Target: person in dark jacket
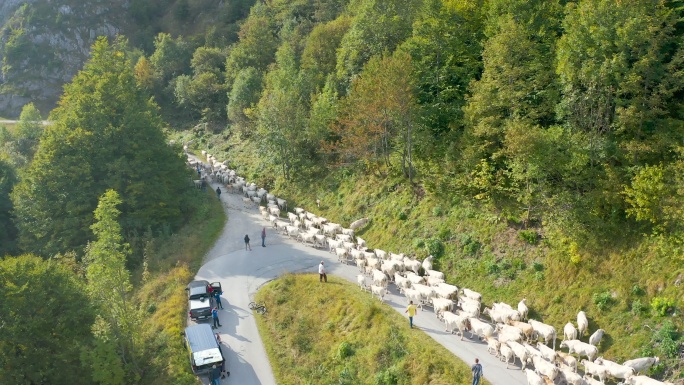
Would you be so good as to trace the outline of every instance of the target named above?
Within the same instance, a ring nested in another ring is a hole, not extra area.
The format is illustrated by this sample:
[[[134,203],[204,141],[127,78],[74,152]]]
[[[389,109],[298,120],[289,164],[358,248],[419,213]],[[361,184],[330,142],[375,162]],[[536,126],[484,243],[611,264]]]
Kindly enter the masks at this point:
[[[221,191],[220,187],[217,187],[216,192],[219,199],[220,201]]]
[[[245,245],[245,249],[251,251],[251,247],[249,243],[250,241],[250,239],[247,233],[244,238]]]
[[[266,230],[266,227],[263,227],[261,234],[262,243],[262,247],[265,247]]]

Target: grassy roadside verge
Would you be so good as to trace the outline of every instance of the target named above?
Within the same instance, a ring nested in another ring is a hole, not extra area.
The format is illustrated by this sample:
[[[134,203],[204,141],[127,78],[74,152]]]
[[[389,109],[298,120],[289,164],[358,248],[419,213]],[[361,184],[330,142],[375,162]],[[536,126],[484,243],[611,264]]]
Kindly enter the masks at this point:
[[[317,275],[307,274],[290,275],[282,277],[264,286],[257,294],[257,300],[266,304],[268,312],[264,317],[256,315],[259,330],[279,385],[298,384],[375,384],[379,385],[400,384],[470,384],[470,368],[439,344],[427,343],[428,337],[419,330],[408,328],[407,320],[390,307],[381,303],[345,280],[331,277],[326,285],[319,284]]]
[[[145,348],[153,357],[153,364],[146,370],[141,383],[152,384],[197,384],[197,377],[191,374],[187,358],[187,352],[180,337],[180,333],[186,325],[187,295],[184,287],[190,282],[201,265],[202,259],[220,235],[226,220],[226,215],[220,203],[209,189],[206,193],[198,192],[194,198],[193,216],[184,227],[174,234],[164,239],[155,239],[146,247],[147,270],[140,273],[142,283],[135,295],[146,315],[144,328],[147,332],[145,339]]]

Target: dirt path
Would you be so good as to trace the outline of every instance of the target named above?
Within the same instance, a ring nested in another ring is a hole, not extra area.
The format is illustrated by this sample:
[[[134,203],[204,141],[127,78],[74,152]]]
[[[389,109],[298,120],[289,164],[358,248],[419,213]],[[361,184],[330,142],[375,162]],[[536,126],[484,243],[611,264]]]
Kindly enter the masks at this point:
[[[222,340],[227,346],[228,369],[232,373],[223,383],[253,385],[260,384],[267,385],[276,384],[275,379],[252,314],[248,307],[248,303],[262,284],[286,272],[317,271],[317,266],[321,260],[325,261],[329,274],[342,277],[354,283],[359,272],[356,267],[339,263],[336,256],[324,250],[318,250],[277,234],[260,215],[257,207],[253,204],[245,205],[241,195],[228,193],[222,186],[221,202],[229,218],[221,236],[205,258],[205,264],[198,272],[196,279],[205,279],[211,282],[220,281],[224,289],[223,302],[225,309],[219,312],[222,326],[219,330]],[[487,352],[486,345],[475,339],[469,339],[467,332],[464,342],[456,335],[444,333],[444,323],[439,322],[432,311],[419,311],[414,320],[416,324],[425,334],[441,344],[470,365],[476,357],[482,362],[485,378],[496,385],[526,385],[525,377],[520,368],[506,369],[504,364]],[[407,300],[390,285],[390,294],[385,297],[385,302],[404,315]],[[251,239],[252,251],[246,251],[243,239],[246,233]],[[266,247],[261,246],[260,232],[266,226]],[[214,191],[219,184],[213,184]]]

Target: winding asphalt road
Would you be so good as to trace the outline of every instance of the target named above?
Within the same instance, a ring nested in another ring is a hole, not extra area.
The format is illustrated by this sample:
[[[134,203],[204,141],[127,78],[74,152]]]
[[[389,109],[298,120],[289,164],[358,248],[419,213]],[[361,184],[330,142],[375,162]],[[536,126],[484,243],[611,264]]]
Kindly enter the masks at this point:
[[[257,385],[277,384],[260,337],[253,314],[247,306],[261,285],[287,272],[317,272],[317,267],[321,260],[325,261],[328,274],[345,278],[354,283],[359,272],[356,266],[338,263],[336,256],[328,252],[304,245],[279,234],[260,215],[257,207],[253,204],[245,205],[240,194],[230,194],[222,188],[221,201],[229,219],[218,241],[205,257],[205,262],[195,278],[222,283],[224,310],[219,311],[222,327],[218,328],[227,357],[227,369],[232,373],[222,382],[226,384]],[[463,342],[456,334],[444,333],[444,323],[438,321],[433,311],[419,311],[413,321],[427,335],[470,365],[476,357],[480,359],[485,378],[495,385],[526,385],[525,377],[519,367],[506,370],[506,365],[487,352],[485,344],[468,338],[469,332]],[[407,300],[390,285],[390,293],[385,298],[385,303],[404,315]],[[243,239],[246,233],[251,237],[252,251],[246,251]],[[266,226],[266,247],[261,246],[261,231]],[[220,186],[214,183],[213,190]]]

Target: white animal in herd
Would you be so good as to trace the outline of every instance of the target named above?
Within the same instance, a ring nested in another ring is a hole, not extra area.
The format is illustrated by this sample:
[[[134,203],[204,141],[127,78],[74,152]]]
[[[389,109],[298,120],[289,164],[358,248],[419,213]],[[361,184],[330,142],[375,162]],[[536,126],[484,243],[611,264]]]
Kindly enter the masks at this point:
[[[573,356],[570,354],[564,352],[558,351],[557,353],[556,351],[557,357],[556,361],[563,364],[567,365],[567,366],[572,368],[574,372],[577,372],[577,359]]]
[[[577,321],[579,334],[579,338],[581,338],[585,333],[588,329],[589,323],[588,325],[588,320],[585,312],[583,311],[579,311],[577,317]]]
[[[521,365],[523,369],[527,366],[527,364],[531,362],[530,356],[527,350],[523,345],[517,342],[513,341],[507,341],[506,343],[513,351],[516,357],[521,361]]]
[[[641,376],[634,376],[629,378],[624,381],[625,385],[668,385],[668,383],[663,382],[653,379],[649,377],[640,375]]]
[[[618,364],[618,363],[604,359],[602,356],[596,359],[595,363],[602,365],[606,368],[609,375],[610,376],[617,379],[625,379],[632,376],[636,374],[634,368]]]
[[[599,345],[601,340],[605,333],[605,329],[597,329],[589,338],[589,343],[592,345],[597,346]]]
[[[423,269],[426,271],[433,270],[433,266],[432,262],[434,258],[431,254],[430,256],[429,256],[423,260],[422,265]]]
[[[487,337],[491,337],[494,332],[494,328],[489,324],[485,322],[478,319],[479,318],[470,317],[469,319],[471,335],[478,335],[480,339]]]
[[[552,340],[553,344],[553,349],[555,350],[556,331],[554,327],[535,320],[530,319],[528,322],[532,327],[537,335],[541,336],[545,341],[548,345]]]
[[[659,357],[641,357],[643,358],[638,358],[626,361],[622,365],[627,366],[634,368],[637,373],[641,373],[648,370],[652,366],[659,362]]]
[[[508,369],[509,363],[513,362],[514,360],[514,354],[512,350],[509,346],[505,344],[501,344],[499,350],[500,354],[500,358],[501,360],[506,362],[506,369]]]
[[[560,364],[558,368],[559,368],[559,375],[564,379],[567,384],[572,385],[586,385],[586,382],[581,375],[577,374],[573,369],[573,368],[569,366],[564,364]]]
[[[594,377],[594,376],[598,377],[600,382],[604,383],[606,378],[608,374],[607,368],[605,366],[597,364],[587,360],[582,360],[581,363],[585,368],[585,376],[590,376]]]
[[[585,356],[591,361],[592,361],[597,357],[598,353],[598,349],[597,347],[581,341],[577,340],[566,340],[561,342],[560,348],[567,347],[570,354],[577,353],[580,357]]]
[[[543,357],[544,358],[550,362],[554,362],[556,361],[558,356],[558,352],[550,348],[544,344],[538,341],[537,346]],[[574,367],[576,368],[576,361]]]
[[[558,368],[553,364],[547,361],[542,358],[537,356],[533,356],[532,359],[535,368],[539,373],[544,375],[553,381],[558,375]]]
[[[457,328],[458,330],[462,341],[464,337],[464,331],[467,330],[469,323],[468,317],[466,316],[457,315],[449,311],[445,311],[442,315],[445,323],[445,331],[447,332],[454,333]]]
[[[528,385],[546,385],[546,383],[542,377],[534,371],[529,369],[524,369],[527,379]]]
[[[577,339],[578,333],[577,329],[574,326],[571,322],[568,322],[564,327],[563,332],[563,336],[564,340],[573,340]]]
[[[372,295],[377,296],[380,300],[380,301],[384,302],[384,296],[387,292],[387,289],[383,286],[381,286],[371,285],[371,291]]]
[[[361,274],[357,275],[357,282],[359,286],[362,290],[367,290],[367,285],[366,283],[365,276]]]
[[[526,304],[526,300],[524,297],[518,304],[517,309],[520,314],[521,318],[521,320],[527,320],[529,309]]]
[[[369,222],[369,218],[362,218],[351,223],[349,227],[350,229],[355,230],[364,226]]]
[[[481,302],[482,296],[481,294],[472,290],[466,288],[462,288],[462,291],[465,297],[466,296],[468,298],[473,299],[479,302]]]

